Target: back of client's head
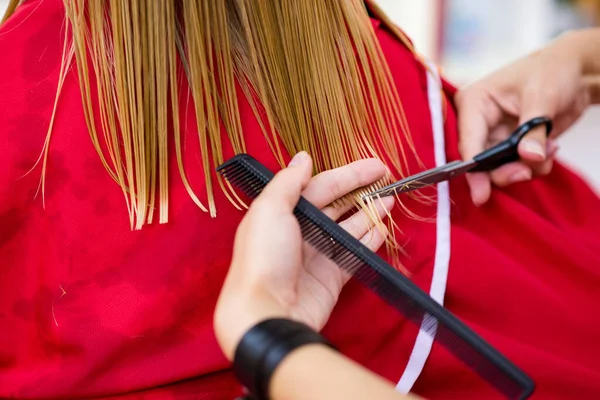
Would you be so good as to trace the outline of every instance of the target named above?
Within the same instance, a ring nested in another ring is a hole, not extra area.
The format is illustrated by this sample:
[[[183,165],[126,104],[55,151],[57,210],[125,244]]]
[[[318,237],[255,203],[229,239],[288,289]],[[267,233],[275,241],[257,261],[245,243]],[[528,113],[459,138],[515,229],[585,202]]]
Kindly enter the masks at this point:
[[[157,209],[159,222],[168,221],[168,145],[174,143],[181,179],[193,201],[203,210],[215,216],[214,190],[222,190],[234,205],[243,206],[235,192],[211,172],[223,160],[223,146],[231,146],[235,153],[246,152],[245,139],[240,118],[237,93],[241,92],[252,107],[264,133],[264,139],[279,163],[284,166],[284,155],[306,150],[313,156],[316,172],[343,165],[362,158],[375,157],[389,159],[390,177],[404,176],[406,160],[403,148],[407,146],[413,151],[409,129],[393,81],[362,0],[320,1],[205,0],[195,1],[167,0],[64,0],[67,17],[63,61],[57,99],[71,62],[77,64],[85,114],[92,142],[107,171],[122,188],[129,211],[131,227],[137,229],[153,221]],[[179,114],[181,90],[189,91],[198,127],[198,142],[204,170],[207,199],[200,199],[187,178],[182,159],[183,151]],[[51,126],[41,162],[45,170]],[[360,205],[360,193],[355,193],[349,199]],[[11,0],[7,17],[20,1]],[[372,11],[385,21],[385,16],[373,5]]]

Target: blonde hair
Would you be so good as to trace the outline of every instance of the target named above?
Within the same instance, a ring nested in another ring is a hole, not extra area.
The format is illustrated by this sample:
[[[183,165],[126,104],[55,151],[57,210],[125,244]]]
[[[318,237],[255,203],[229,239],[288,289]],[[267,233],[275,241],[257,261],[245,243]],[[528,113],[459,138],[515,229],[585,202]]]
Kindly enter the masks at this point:
[[[316,172],[341,166],[362,158],[375,157],[389,159],[390,179],[407,175],[405,146],[414,154],[409,127],[389,69],[371,24],[366,6],[362,0],[276,1],[248,0],[64,0],[68,28],[58,93],[74,57],[79,77],[86,120],[92,142],[106,170],[122,188],[129,212],[131,228],[138,229],[154,220],[157,208],[159,223],[167,222],[169,197],[168,164],[168,146],[172,135],[180,176],[190,196],[199,208],[215,216],[217,211],[213,193],[217,185],[237,208],[245,207],[233,190],[212,172],[223,160],[223,148],[227,140],[236,154],[247,151],[238,106],[238,87],[252,107],[270,148],[280,165],[284,167],[284,151],[292,155],[301,150],[307,150],[314,158]],[[186,81],[194,106],[207,198],[202,201],[190,183],[183,163],[179,109],[179,91],[182,78]],[[377,7],[370,5],[371,10],[406,46],[411,44]],[[365,190],[383,185],[387,180],[354,193],[350,198],[355,204],[365,206],[360,199]],[[42,160],[44,171],[51,130],[50,126]],[[11,0],[5,19],[15,10],[19,1]]]

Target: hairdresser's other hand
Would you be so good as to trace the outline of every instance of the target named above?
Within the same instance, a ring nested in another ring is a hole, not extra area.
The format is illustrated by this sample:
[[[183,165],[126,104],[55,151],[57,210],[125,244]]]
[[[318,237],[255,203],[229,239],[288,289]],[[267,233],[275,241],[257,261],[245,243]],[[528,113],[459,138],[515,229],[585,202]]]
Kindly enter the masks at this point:
[[[334,207],[330,205],[333,201],[358,188],[374,182],[385,175],[386,169],[380,161],[372,159],[358,161],[346,166],[321,173],[311,179],[312,161],[308,153],[302,152],[297,155],[286,169],[281,170],[253,203],[238,228],[235,241],[233,259],[218,302],[215,314],[215,331],[221,347],[228,358],[232,359],[237,344],[246,331],[261,320],[274,317],[287,317],[303,322],[318,330],[324,326],[348,277],[333,263],[303,243],[300,228],[293,211],[301,194],[335,221],[347,213],[352,207]],[[386,233],[374,227],[372,220],[361,211],[341,222],[341,226],[371,249],[376,250],[384,243]],[[378,214],[383,217],[393,206],[393,196],[376,205]]]
[[[553,158],[558,148],[554,139],[572,125],[581,115],[590,103],[590,96],[599,81],[583,77],[582,60],[570,34],[566,34],[547,47],[512,64],[460,91],[456,98],[459,117],[460,147],[462,159],[469,159],[494,144],[505,139],[520,124],[534,117],[547,116],[553,120],[554,128],[550,139],[546,139],[545,127],[541,127],[533,131],[522,140],[518,149],[521,160],[501,167],[490,173],[474,173],[467,176],[473,202],[477,205],[482,205],[490,199],[492,182],[499,186],[530,180],[534,176],[548,174],[552,168]]]

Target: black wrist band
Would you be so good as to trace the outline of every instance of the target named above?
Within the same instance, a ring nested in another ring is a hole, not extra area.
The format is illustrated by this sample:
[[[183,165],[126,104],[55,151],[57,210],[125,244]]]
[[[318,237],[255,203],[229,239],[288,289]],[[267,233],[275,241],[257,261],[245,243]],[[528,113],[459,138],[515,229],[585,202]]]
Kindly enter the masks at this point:
[[[274,371],[284,358],[297,348],[307,344],[324,344],[333,348],[331,344],[324,338],[305,324],[286,319],[270,319],[259,323],[249,330],[242,338],[236,349],[234,359],[234,371],[238,379],[250,392],[258,400],[269,400],[269,384]]]

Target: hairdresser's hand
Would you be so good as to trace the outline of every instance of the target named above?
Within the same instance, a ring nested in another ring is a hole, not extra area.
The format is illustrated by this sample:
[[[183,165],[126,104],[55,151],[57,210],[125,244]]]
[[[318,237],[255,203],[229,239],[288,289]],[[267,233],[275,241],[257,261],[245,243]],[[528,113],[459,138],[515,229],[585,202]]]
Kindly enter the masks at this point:
[[[330,203],[355,189],[370,184],[383,177],[386,171],[384,165],[378,160],[362,160],[346,166],[319,174],[311,179],[312,162],[307,153],[301,152],[293,159],[289,167],[279,172],[252,205],[238,228],[231,265],[217,305],[214,322],[217,338],[226,356],[232,360],[234,350],[242,336],[248,329],[262,320],[273,317],[287,317],[303,322],[318,330],[324,326],[348,277],[333,263],[303,243],[300,227],[292,212],[301,194],[335,220],[349,211],[350,207],[331,207]],[[376,250],[384,243],[386,234],[373,226],[372,220],[361,211],[341,222],[341,226],[371,249]],[[393,205],[393,197],[388,197],[377,205],[379,215],[383,217]]]
[[[521,161],[505,165],[490,173],[474,173],[467,176],[473,202],[477,205],[485,203],[490,198],[492,182],[499,186],[530,180],[534,176],[548,174],[552,168],[553,158],[558,148],[554,139],[574,123],[591,102],[592,89],[597,87],[598,80],[583,76],[582,56],[572,41],[578,39],[567,34],[547,47],[512,64],[460,91],[456,98],[459,116],[460,140],[460,149],[463,159],[469,159],[494,144],[505,139],[518,125],[534,117],[547,116],[553,120],[554,128],[550,139],[546,139],[545,128],[541,127],[533,131],[522,140],[519,146]]]

